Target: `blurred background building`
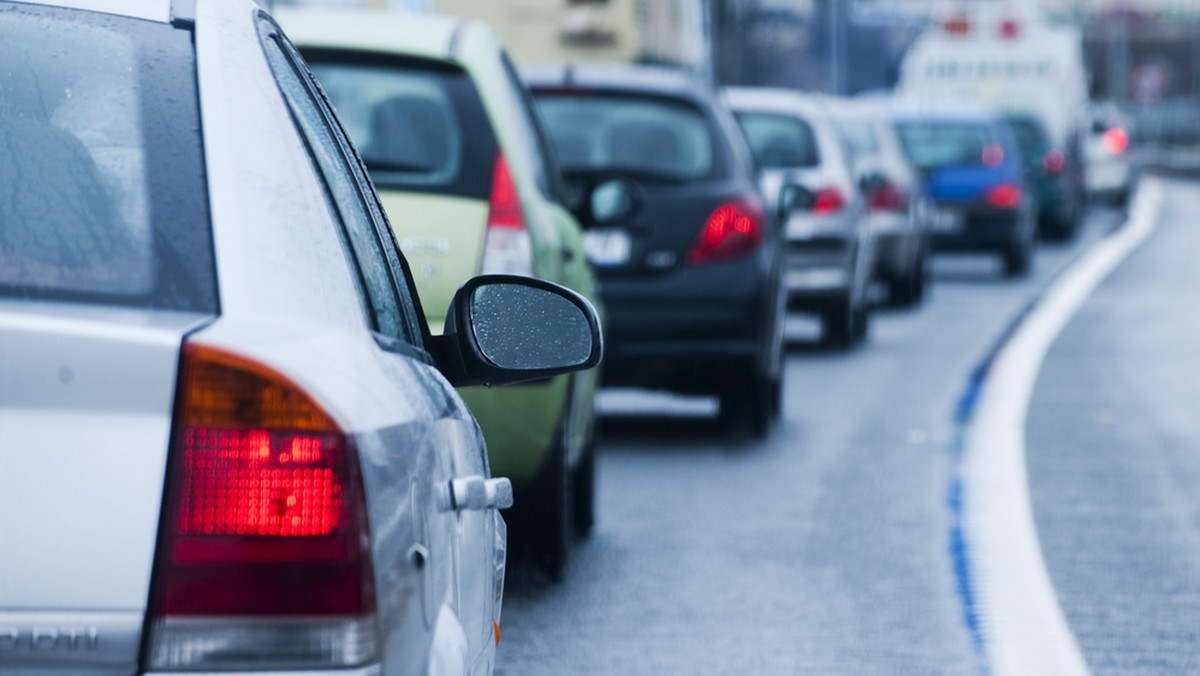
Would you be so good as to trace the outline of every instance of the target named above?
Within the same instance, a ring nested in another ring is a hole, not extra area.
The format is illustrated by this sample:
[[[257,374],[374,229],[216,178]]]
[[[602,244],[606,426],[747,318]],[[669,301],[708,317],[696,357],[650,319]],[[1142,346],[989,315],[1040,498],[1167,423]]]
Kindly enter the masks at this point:
[[[277,0],[276,4],[363,6],[449,14],[479,19],[491,25],[518,62],[615,61],[681,65],[722,84],[773,85],[844,94],[890,89],[895,84],[904,52],[920,32],[975,4],[938,0]],[[1200,117],[1194,113],[1200,103],[1200,0],[1040,0],[1019,5],[1039,9],[1049,20],[1072,23],[1080,29],[1093,99],[1114,101],[1131,112],[1140,136],[1149,141],[1200,142]]]

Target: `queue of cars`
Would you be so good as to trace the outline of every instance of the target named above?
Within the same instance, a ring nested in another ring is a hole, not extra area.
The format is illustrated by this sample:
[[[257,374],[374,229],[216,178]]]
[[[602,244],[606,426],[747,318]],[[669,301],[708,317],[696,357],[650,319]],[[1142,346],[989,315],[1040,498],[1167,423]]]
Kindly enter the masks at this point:
[[[0,514],[46,514],[0,524],[0,671],[18,673],[295,672],[353,674],[488,674],[493,668],[509,549],[508,534],[551,576],[562,575],[572,537],[587,534],[594,518],[595,390],[602,381],[717,396],[723,425],[734,435],[764,436],[781,409],[784,315],[789,307],[819,312],[829,344],[847,348],[866,337],[877,281],[898,306],[923,299],[931,246],[983,247],[1001,253],[1008,274],[1024,273],[1032,262],[1038,204],[1021,168],[1022,148],[1000,114],[968,106],[929,110],[821,98],[782,90],[714,88],[681,71],[636,66],[515,68],[484,25],[451,19],[353,11],[284,10],[277,21],[250,0],[0,0],[0,74],[0,179],[16,197],[0,202]]]

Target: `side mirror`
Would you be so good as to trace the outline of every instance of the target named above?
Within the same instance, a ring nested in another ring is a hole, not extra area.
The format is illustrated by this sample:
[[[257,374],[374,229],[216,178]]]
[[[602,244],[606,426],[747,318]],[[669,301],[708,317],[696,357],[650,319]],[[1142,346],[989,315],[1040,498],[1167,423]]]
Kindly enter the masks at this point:
[[[610,177],[591,182],[582,186],[573,210],[576,216],[585,227],[596,225],[602,226],[619,225],[631,221],[638,211],[640,204],[636,188],[628,181],[622,178]]]
[[[437,365],[453,386],[506,384],[540,379],[596,366],[602,358],[603,344],[599,319],[595,309],[583,296],[561,286],[538,279],[512,275],[482,275],[468,280],[456,293],[448,310],[444,334],[430,338],[429,348]]]
[[[785,183],[780,189],[777,202],[778,214],[781,220],[785,220],[792,212],[804,210],[811,210],[816,201],[816,197],[814,193],[806,188],[795,184]]]

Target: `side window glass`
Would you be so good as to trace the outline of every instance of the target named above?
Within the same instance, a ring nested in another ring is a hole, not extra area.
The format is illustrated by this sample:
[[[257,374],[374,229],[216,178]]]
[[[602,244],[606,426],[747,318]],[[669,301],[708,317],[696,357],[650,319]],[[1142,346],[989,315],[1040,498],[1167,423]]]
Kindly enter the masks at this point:
[[[323,179],[350,248],[350,256],[359,273],[362,287],[366,293],[369,313],[374,329],[385,336],[416,345],[421,344],[421,334],[413,301],[400,295],[399,289],[407,290],[406,280],[393,278],[393,271],[402,269],[398,262],[389,260],[386,247],[394,245],[389,235],[384,235],[376,225],[383,217],[377,212],[370,186],[362,172],[361,165],[349,147],[309,73],[273,23],[264,18],[260,24],[264,48],[274,74]]]

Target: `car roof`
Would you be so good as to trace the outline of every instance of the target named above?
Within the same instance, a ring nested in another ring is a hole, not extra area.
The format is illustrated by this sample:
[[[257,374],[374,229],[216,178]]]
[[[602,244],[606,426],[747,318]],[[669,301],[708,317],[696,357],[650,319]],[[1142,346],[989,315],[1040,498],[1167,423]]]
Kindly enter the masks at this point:
[[[607,89],[672,95],[697,99],[713,99],[713,90],[705,81],[690,71],[675,67],[605,63],[581,63],[577,64],[547,64],[528,66],[521,69],[522,76],[531,87]]]
[[[732,86],[724,88],[722,91],[729,106],[736,110],[751,110],[785,112],[802,115],[806,117],[823,117],[828,114],[826,96],[821,94],[807,93],[788,88]]]
[[[892,100],[888,106],[888,111],[891,118],[897,120],[975,121],[989,123],[996,123],[1002,114],[994,107],[975,102],[951,99],[941,100],[921,98],[898,98]]]
[[[345,8],[280,8],[272,12],[294,44],[310,47],[359,50],[408,55],[441,60],[458,60],[461,42],[469,36],[489,32],[488,28],[479,22],[438,15],[418,15],[406,11]]]
[[[19,0],[28,4],[33,4],[53,6],[112,14],[163,22],[170,20],[172,13],[172,0]]]

